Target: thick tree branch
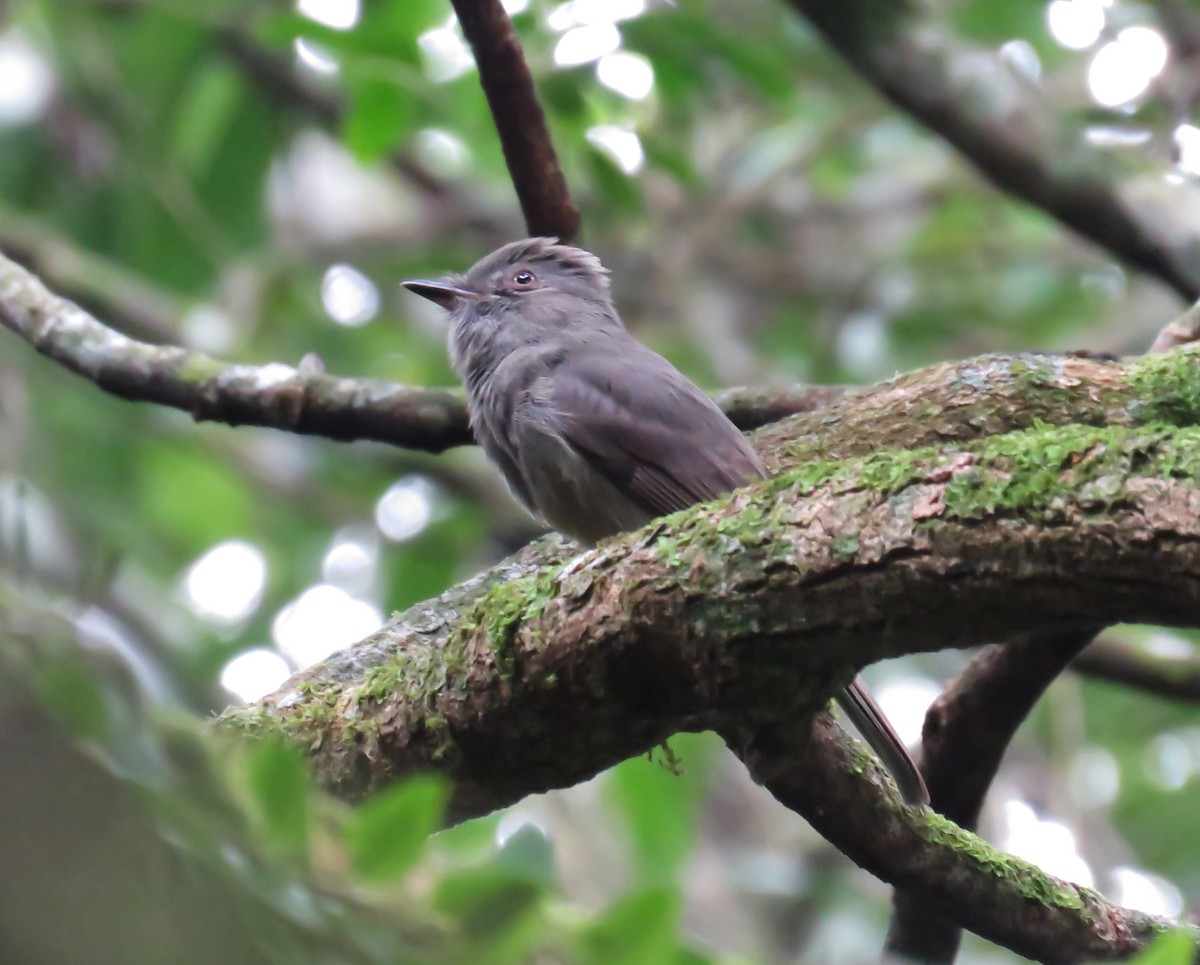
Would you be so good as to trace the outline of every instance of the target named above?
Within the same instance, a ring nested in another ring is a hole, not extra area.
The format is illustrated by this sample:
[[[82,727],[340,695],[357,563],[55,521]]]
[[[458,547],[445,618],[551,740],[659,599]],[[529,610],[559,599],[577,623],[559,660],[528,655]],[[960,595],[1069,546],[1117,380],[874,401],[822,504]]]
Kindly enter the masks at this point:
[[[387,381],[340,378],[303,371],[281,363],[256,366],[229,364],[183,348],[138,342],[108,328],[79,307],[49,291],[33,274],[0,254],[0,322],[54,361],[119,397],[165,405],[189,412],[196,420],[262,426],[342,440],[365,439],[433,453],[472,442],[465,405],[460,390],[401,386]],[[716,398],[739,427],[750,429],[787,414],[817,410],[847,390],[838,387],[795,386],[725,390]]]
[[[543,570],[537,543],[517,560],[412,611],[362,645],[295,680],[249,717],[294,730],[319,743],[317,761],[326,781],[352,795],[391,778],[394,764],[464,771],[461,794],[466,801],[487,800],[484,810],[507,802],[506,786],[558,771],[563,747],[523,741],[516,723],[497,728],[497,715],[517,715],[537,729],[565,714],[595,716],[587,728],[597,745],[721,722],[721,715],[772,719],[800,700],[820,701],[844,675],[866,662],[907,652],[970,645],[983,636],[1014,636],[1050,623],[1084,625],[1133,620],[1182,625],[1195,624],[1200,588],[1199,493],[1189,470],[1200,463],[1200,430],[1073,428],[1006,435],[969,450],[894,453],[804,468],[716,504],[689,511],[562,566],[562,549]],[[472,775],[476,767],[508,773],[498,784]],[[502,760],[497,743],[526,760],[518,767]],[[574,741],[566,751],[578,761],[586,756]],[[936,614],[916,601],[938,599]],[[651,715],[630,714],[643,700]],[[622,743],[617,759],[637,751]],[[354,713],[346,733],[342,711]]]
[[[760,431],[755,440],[777,470],[793,474],[609,546],[564,568],[569,551],[561,542],[532,547],[520,559],[405,615],[398,623],[303,677],[262,706],[230,715],[233,726],[293,734],[313,749],[319,771],[331,786],[350,797],[411,770],[440,769],[456,780],[455,813],[460,817],[492,809],[536,790],[573,783],[680,730],[707,728],[740,734],[809,715],[862,663],[911,648],[971,645],[982,635],[1015,635],[1054,621],[1142,620],[1186,624],[1196,613],[1199,434],[1148,423],[1196,424],[1200,408],[1197,350],[1185,349],[1121,366],[1083,357],[992,357],[933,367],[842,398],[819,413],[796,416]],[[175,349],[175,363],[148,379],[108,367],[143,350],[49,293],[19,267],[0,261],[0,320],[104,386],[173,398],[190,363],[210,362]],[[1034,431],[986,439],[968,450],[946,444],[1027,426]],[[567,727],[586,738],[565,749],[551,737]],[[939,599],[936,626],[915,601]],[[886,446],[942,446],[921,452],[879,451]],[[987,880],[996,870],[979,860],[973,873]]]
[[[499,0],[451,0],[462,29],[473,52],[510,175],[530,234],[554,236],[568,242],[576,238],[581,226],[580,216],[571,199],[519,41],[511,21]]]
[[[680,730],[713,729],[727,735],[753,733],[811,715],[863,662],[907,651],[969,645],[984,635],[1013,635],[1045,626],[1132,620],[1194,624],[1200,596],[1200,496],[1191,467],[1200,465],[1200,430],[1067,428],[1004,435],[968,449],[892,454],[804,468],[715,504],[691,510],[564,564],[561,543],[553,565],[539,568],[537,548],[482,579],[414,609],[360,646],[297,678],[257,707],[228,713],[229,726],[287,734],[311,749],[319,776],[335,791],[351,798],[411,771],[436,769],[453,777],[455,818],[483,813],[531,793],[576,782]],[[943,825],[926,818],[923,850],[876,864],[871,847],[860,843],[852,855],[889,881],[936,896],[940,910],[968,927],[1049,960],[1079,960],[1040,943],[1098,906],[1076,891],[1054,892],[1038,928],[1014,938],[996,911],[1012,908],[1011,892],[1046,898],[1042,885],[1022,868],[1001,872],[991,851],[942,833]],[[942,878],[949,864],[968,868],[972,883],[943,904]],[[1111,916],[1095,927],[1096,942],[1110,942]],[[567,731],[576,736],[567,744],[552,736]]]
[[[1095,635],[1094,628],[1063,632],[1041,631],[1002,645],[991,645],[981,650],[930,707],[925,719],[920,765],[931,793],[931,808],[966,830],[974,831],[987,793],[1014,733],[1042,694]],[[896,890],[893,900],[893,916],[886,951],[902,960],[931,963],[954,963],[962,929],[933,908],[925,895]],[[1081,949],[1073,957],[1084,957]]]
[[[1102,644],[1095,637],[1096,629],[1033,633],[1004,645],[987,646],[973,658],[963,672],[949,684],[927,712],[920,760],[935,810],[964,829],[975,830],[980,810],[1012,737],[1037,700],[1062,671],[1086,648],[1091,652]],[[955,961],[961,938],[961,928],[930,905],[925,896],[898,890],[893,895],[893,915],[886,944],[886,955],[900,960],[951,965]],[[1164,328],[1149,351],[1156,354],[1195,341],[1197,312],[1194,307]],[[1147,669],[1143,661],[1136,669]]]
[[[1185,243],[1173,243],[1158,235],[1121,200],[1115,180],[1094,153],[1065,141],[1032,92],[997,66],[985,71],[967,59],[978,55],[956,50],[920,28],[910,0],[855,0],[834,4],[818,0],[790,0],[849,64],[888,99],[956,148],[981,174],[1000,189],[1040,209],[1131,266],[1161,280],[1191,303],[1200,295],[1200,238],[1193,236]]]

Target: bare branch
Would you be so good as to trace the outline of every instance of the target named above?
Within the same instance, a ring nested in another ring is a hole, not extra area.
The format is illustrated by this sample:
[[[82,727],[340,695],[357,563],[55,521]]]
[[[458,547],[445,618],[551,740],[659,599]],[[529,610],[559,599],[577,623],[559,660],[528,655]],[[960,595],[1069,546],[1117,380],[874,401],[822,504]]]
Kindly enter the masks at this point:
[[[1191,703],[1200,702],[1200,661],[1193,659],[1177,659],[1157,656],[1108,636],[1102,636],[1074,660],[1071,668],[1084,675],[1139,689],[1158,696]]]
[[[79,247],[35,219],[0,205],[0,252],[21,262],[71,297],[107,314],[126,331],[154,342],[169,341],[178,337],[183,310],[177,298],[171,293],[154,285],[123,266]]]
[[[818,0],[790,0],[852,67],[889,100],[955,147],[982,175],[1000,189],[1040,209],[1126,263],[1162,281],[1190,303],[1200,297],[1200,238],[1175,244],[1159,236],[1121,200],[1115,180],[1094,152],[1071,144],[1058,134],[1040,101],[1015,78],[1003,83],[1001,70],[966,69],[961,53],[918,29],[910,0],[855,0],[834,4]]]
[[[42,354],[118,397],[166,405],[191,413],[196,420],[269,427],[341,440],[374,440],[406,448],[435,452],[473,442],[460,390],[410,387],[379,380],[336,378],[274,362],[264,366],[235,365],[178,347],[153,345],[134,340],[103,325],[78,306],[50,292],[33,274],[0,254],[0,323],[33,344]],[[716,397],[736,424],[749,430],[789,414],[814,411],[847,391],[838,387],[800,386],[725,390]]]
[[[460,24],[473,52],[507,165],[530,234],[554,236],[568,242],[576,238],[581,226],[580,216],[571,199],[516,32],[500,0],[451,0]]]
[[[920,765],[931,793],[931,808],[963,828],[974,831],[985,797],[1014,733],[1042,694],[1082,649],[1095,637],[1095,629],[1062,632],[1040,631],[1006,644],[988,646],[975,655],[961,674],[947,686],[926,714]],[[960,926],[941,915],[925,894],[911,894],[897,889],[893,899],[893,916],[887,940],[887,952],[904,960],[928,963],[954,963],[961,934]]]
[[[464,402],[455,391],[406,387],[379,380],[339,379],[275,363],[261,367],[230,365],[186,349],[138,342],[106,327],[77,306],[49,292],[34,275],[0,255],[0,322],[35,346],[38,351],[114,395],[131,400],[157,403],[190,412],[196,420],[220,421],[233,425],[260,425],[337,439],[371,439],[434,452],[470,441]]]

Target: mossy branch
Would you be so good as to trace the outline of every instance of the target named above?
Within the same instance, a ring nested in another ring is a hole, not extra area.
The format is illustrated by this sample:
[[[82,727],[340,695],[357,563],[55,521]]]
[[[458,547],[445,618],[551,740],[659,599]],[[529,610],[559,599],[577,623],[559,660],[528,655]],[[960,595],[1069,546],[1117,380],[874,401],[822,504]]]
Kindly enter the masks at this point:
[[[1001,638],[1055,624],[1137,621],[1182,625],[1200,624],[1200,488],[1200,428],[1156,424],[1139,428],[1043,427],[993,437],[971,446],[882,451],[869,457],[807,465],[711,504],[686,511],[564,563],[565,544],[536,545],[486,577],[412,609],[364,643],[301,676],[257,706],[228,714],[230,724],[285,731],[310,746],[325,782],[351,796],[412,770],[437,768],[456,778],[458,814],[477,814],[546,787],[567,785],[680,730],[775,719],[807,703],[814,711],[857,667],[880,658]],[[566,729],[583,737],[564,744],[550,738]]]
[[[577,566],[563,570],[571,545],[558,539],[543,540],[480,577],[410,610],[376,635],[300,676],[259,706],[231,712],[230,721],[261,728],[283,727],[315,746],[329,782],[352,793],[387,779],[401,759],[379,754],[359,736],[381,730],[411,745],[415,737],[397,726],[390,700],[407,700],[432,708],[426,719],[452,721],[464,707],[483,708],[491,698],[525,707],[523,715],[536,720],[538,707],[514,700],[511,676],[518,663],[528,679],[532,670],[570,652],[560,621],[581,641],[605,635],[600,588],[617,595],[618,608],[646,596],[644,580],[653,579],[706,619],[692,634],[722,642],[721,626],[745,629],[754,621],[754,594],[767,605],[791,583],[817,582],[824,573],[852,584],[915,568],[918,552],[933,560],[939,547],[954,550],[949,535],[1013,539],[1088,541],[1090,533],[1130,523],[1125,541],[1136,543],[1161,512],[1146,518],[1147,510],[1190,498],[1200,383],[1197,350],[1186,349],[1122,366],[1069,357],[989,358],[930,368],[846,397],[823,413],[800,416],[758,432],[754,440],[781,474],[760,487],[682,514],[579,558]],[[839,672],[926,639],[929,647],[975,642],[976,626],[948,641],[901,630],[883,637],[866,625],[861,632],[875,642],[860,652],[841,649]],[[958,439],[1032,423],[1038,428],[989,436],[970,445],[949,442],[913,449],[879,447]],[[673,602],[670,594],[645,614],[646,626],[668,624]],[[636,613],[619,612],[606,633],[625,633]],[[1108,425],[1044,425],[1039,416]],[[673,718],[645,728],[647,738],[681,722]],[[805,608],[816,635],[816,595],[809,593]],[[500,791],[464,814],[508,800]],[[1168,623],[1191,618],[1184,609],[1162,615]],[[858,606],[842,628],[865,623]],[[1103,607],[1084,612],[1090,624],[1105,616]],[[952,576],[948,561],[936,578],[944,583]],[[1187,516],[1177,537],[1186,551]],[[793,627],[776,630],[779,637],[801,634]]]
[[[1197,351],[1186,349],[1122,366],[1073,357],[993,357],[928,369],[846,397],[822,414],[799,416],[761,431],[754,438],[779,473],[771,480],[578,555],[563,539],[542,540],[483,576],[409,610],[368,640],[301,675],[262,703],[225,714],[224,725],[242,731],[285,734],[309,748],[322,781],[349,799],[413,771],[438,770],[454,779],[453,818],[481,814],[535,792],[575,783],[682,730],[712,729],[729,736],[812,718],[857,667],[881,657],[1008,637],[1053,623],[1087,625],[1127,620],[1183,625],[1200,624],[1200,418]],[[988,902],[1013,885],[990,861],[954,847],[956,866],[977,886],[950,914],[978,931]],[[880,877],[923,890],[948,842],[912,828],[907,847],[923,849],[902,871],[867,854],[859,859]],[[1080,908],[1059,908],[1054,914],[1093,915],[1091,898]],[[1148,920],[1135,942],[1163,924]]]

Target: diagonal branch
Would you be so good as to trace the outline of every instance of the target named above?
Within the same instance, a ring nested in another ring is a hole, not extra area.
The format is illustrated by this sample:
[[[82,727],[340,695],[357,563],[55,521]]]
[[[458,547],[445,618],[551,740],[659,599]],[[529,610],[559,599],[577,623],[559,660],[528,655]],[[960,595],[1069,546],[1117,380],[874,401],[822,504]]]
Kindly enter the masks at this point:
[[[733,741],[752,776],[785,805],[803,815],[815,829],[860,865],[942,911],[961,926],[1029,958],[1043,962],[1087,962],[1131,956],[1170,924],[1161,919],[1112,905],[1095,891],[1050,877],[1028,863],[995,850],[947,820],[925,809],[920,813],[902,806],[894,792],[864,794],[859,772],[868,771],[878,786],[881,778],[876,767],[827,716],[819,716],[809,731],[798,724],[777,726]],[[981,865],[989,869],[987,876],[979,873]]]
[[[1047,688],[1095,636],[1095,628],[1078,630],[1036,632],[1004,645],[992,645],[981,650],[930,707],[925,720],[920,766],[931,793],[931,808],[963,829],[974,831],[983,802],[1014,733]],[[887,952],[903,960],[930,963],[954,963],[961,935],[960,927],[931,906],[926,896],[897,890],[893,899],[893,916],[887,940]]]
[[[532,78],[513,25],[500,0],[452,0],[457,17],[476,60],[481,84],[490,108],[510,175],[530,234],[556,236],[567,243],[577,237],[582,220],[573,203],[547,127],[544,113],[537,97]]]
[[[599,763],[580,748],[523,736],[520,727],[582,729],[609,764],[676,730],[777,717],[799,703],[818,704],[846,675],[866,662],[902,653],[970,645],[986,635],[1016,636],[1055,621],[1060,627],[1135,620],[1193,626],[1200,600],[1200,532],[1193,479],[1171,475],[1200,457],[1200,429],[1090,430],[1072,427],[1000,436],[969,450],[893,453],[799,469],[723,501],[684,512],[564,565],[561,542],[544,568],[537,543],[513,562],[419,607],[350,652],[294,680],[261,707],[233,715],[296,732],[313,747],[324,780],[352,795],[390,780],[395,771],[433,767],[454,773],[467,802],[487,799],[486,810],[508,802],[515,781],[527,794],[571,757],[567,782]],[[478,813],[479,805],[459,801],[459,814]],[[935,598],[941,603],[936,614],[920,601]]]
[[[1090,652],[1100,646],[1095,629],[1037,632],[1003,645],[985,646],[935,701],[926,715],[920,765],[931,793],[931,807],[966,830],[974,830],[986,796],[1011,739],[1040,696],[1071,662],[1078,668],[1081,652]],[[924,896],[897,890],[893,897],[893,913],[886,944],[886,955],[903,960],[950,965],[957,957],[962,929],[929,903]],[[1158,353],[1195,341],[1197,312],[1194,307],[1168,325],[1156,339],[1149,352]]]
[[[1102,636],[1076,658],[1071,665],[1072,669],[1086,676],[1136,688],[1161,697],[1192,703],[1200,702],[1200,661],[1157,656],[1107,636]]]
[[[994,186],[1036,207],[1131,266],[1162,281],[1190,303],[1200,295],[1200,237],[1176,243],[1159,235],[1121,200],[1115,179],[1096,154],[1068,143],[1057,132],[1043,105],[1026,89],[997,66],[985,73],[966,59],[979,55],[955,50],[919,28],[910,0],[847,0],[836,5],[819,0],[789,0],[793,5],[866,81],[897,106],[950,143]]]

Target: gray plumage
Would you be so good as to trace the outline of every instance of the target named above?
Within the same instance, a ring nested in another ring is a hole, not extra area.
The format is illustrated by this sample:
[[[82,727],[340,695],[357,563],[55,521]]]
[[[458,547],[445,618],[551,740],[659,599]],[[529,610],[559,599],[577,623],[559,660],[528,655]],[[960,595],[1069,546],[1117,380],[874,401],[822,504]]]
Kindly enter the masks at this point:
[[[593,254],[544,237],[507,244],[478,262],[466,274],[438,282],[404,282],[409,289],[444,306],[451,314],[449,345],[452,364],[465,384],[473,433],[522,503],[550,526],[588,545],[764,477],[765,468],[742,434],[699,388],[665,359],[634,339],[625,329],[611,302],[607,272]],[[903,745],[859,679],[839,696],[840,703],[892,772],[906,800],[917,804],[929,801],[923,780]]]

